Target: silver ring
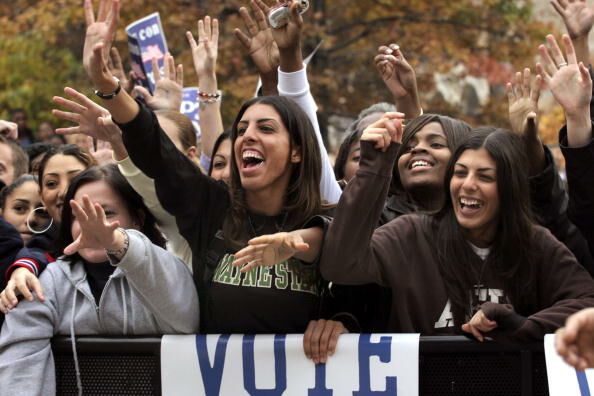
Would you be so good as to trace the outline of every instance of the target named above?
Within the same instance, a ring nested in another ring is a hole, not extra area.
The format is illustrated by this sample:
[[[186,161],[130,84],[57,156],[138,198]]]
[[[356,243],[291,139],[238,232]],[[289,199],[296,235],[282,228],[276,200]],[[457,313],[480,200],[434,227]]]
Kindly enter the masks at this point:
[[[560,68],[568,65],[568,64],[567,62],[563,62],[561,63],[560,63],[557,65],[559,69]]]

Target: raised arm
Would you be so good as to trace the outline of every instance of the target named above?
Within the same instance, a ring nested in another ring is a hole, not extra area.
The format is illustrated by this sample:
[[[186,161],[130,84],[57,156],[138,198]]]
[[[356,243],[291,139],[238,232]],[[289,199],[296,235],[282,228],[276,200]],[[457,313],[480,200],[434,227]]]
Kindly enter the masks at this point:
[[[200,116],[200,127],[202,151],[211,161],[214,155],[213,151],[214,145],[218,137],[223,131],[223,124],[220,111],[221,101],[218,90],[216,70],[218,50],[219,30],[219,23],[217,19],[211,19],[208,15],[203,19],[199,20],[197,24],[198,28],[198,42],[197,44],[191,32],[186,32],[186,36],[189,42],[192,52],[194,68],[198,78],[200,92],[207,95],[212,95],[204,97],[200,96],[199,100]]]
[[[102,100],[102,104],[110,113],[116,122],[126,123],[134,119],[140,110],[138,103],[124,90],[114,78],[107,66],[109,53],[119,19],[120,0],[107,1],[101,0],[96,21],[91,0],[85,0],[84,5],[87,28],[85,38],[83,52],[83,64],[96,90],[104,96],[110,98]],[[110,3],[112,8],[106,11]]]
[[[279,62],[279,50],[272,34],[272,30],[269,25],[266,16],[269,8],[265,3],[260,0],[250,0],[250,7],[254,16],[255,22],[245,7],[241,7],[239,11],[247,30],[247,34],[239,29],[234,30],[235,35],[251,58],[255,65],[258,71],[262,85],[262,94],[268,96],[278,95],[277,87],[278,81],[277,70]]]
[[[422,114],[422,109],[418,93],[416,75],[415,71],[405,58],[400,48],[397,44],[391,44],[388,46],[380,46],[378,50],[378,54],[374,59],[376,67],[386,85],[392,94],[398,111],[405,114],[405,118],[410,119],[418,116]]]
[[[591,85],[588,84],[589,74],[583,65],[577,63],[570,38],[564,35],[565,56],[561,51],[554,37],[549,35],[547,39],[547,46],[541,45],[539,51],[541,55],[542,63],[537,64],[537,68],[556,99],[566,111],[566,118],[571,127],[577,134],[577,140],[584,139],[578,135],[585,133],[586,129],[579,125],[584,123],[583,117],[590,125],[589,116],[589,98],[591,94]],[[545,226],[574,253],[580,264],[594,276],[594,262],[588,244],[589,237],[579,223],[582,219],[576,218],[568,208],[564,183],[560,180],[555,168],[551,153],[545,153],[547,165],[545,170],[541,174],[530,178],[531,196],[532,204],[541,224]],[[570,204],[572,195],[570,182]]]
[[[542,44],[539,49],[543,64],[536,65],[557,101],[563,108],[566,116],[569,147],[581,147],[587,145],[592,138],[592,123],[590,117],[590,101],[592,93],[592,82],[589,72],[584,64],[578,61],[571,40],[568,35],[563,35],[563,42],[566,52],[565,57],[553,36],[548,34],[547,38],[548,48]]]
[[[332,204],[337,203],[342,193],[340,186],[336,180],[335,175],[322,138],[316,112],[317,106],[311,93],[306,71],[303,61],[301,49],[301,37],[304,27],[303,20],[297,9],[297,1],[291,5],[291,17],[288,24],[276,29],[272,29],[272,34],[280,52],[280,65],[278,73],[279,84],[278,89],[280,95],[288,97],[297,103],[305,112],[313,125],[321,154],[322,170],[322,176],[320,184],[322,199]]]
[[[178,219],[178,225],[183,236],[196,226],[195,221],[201,221],[200,213],[209,210],[212,216],[222,216],[228,196],[226,189],[206,176],[184,155],[175,146],[161,128],[155,115],[145,107],[141,108],[139,104],[123,90],[117,90],[118,85],[107,68],[105,59],[102,54],[103,42],[108,37],[87,34],[85,38],[85,49],[90,48],[91,52],[86,51],[83,55],[89,67],[88,74],[95,87],[104,94],[117,92],[117,94],[101,98],[101,103],[111,114],[113,120],[122,128],[124,144],[133,162],[149,177],[154,179],[158,195],[163,207]],[[91,11],[87,15],[88,31],[92,31],[95,24]],[[114,10],[110,15],[117,14],[118,9],[114,4]],[[110,24],[117,20],[116,16],[111,16]]]
[[[155,82],[154,96],[147,89],[141,86],[136,86],[133,91],[141,95],[148,106],[154,110],[169,110],[179,112],[183,97],[183,67],[180,63],[176,68],[173,57],[169,53],[165,55],[164,68],[164,75],[161,76],[156,58],[152,58],[152,70],[154,70]]]
[[[529,159],[529,174],[532,176],[541,172],[545,169],[546,163],[544,148],[538,134],[538,102],[542,86],[542,76],[538,75],[532,79],[530,68],[526,68],[521,72],[517,72],[513,81],[508,83],[506,87],[509,104],[509,117],[513,133],[521,137],[525,142],[527,158]]]
[[[576,57],[571,55],[571,40],[565,35],[563,41],[568,52],[567,57],[568,66],[557,67],[556,63],[559,57],[560,49],[548,50],[543,46],[539,47],[543,61],[541,68],[549,70],[550,86],[554,97],[564,109],[567,125],[560,130],[559,140],[560,146],[566,161],[566,167],[569,195],[568,215],[571,220],[579,229],[588,242],[590,248],[590,252],[594,252],[594,187],[590,182],[594,177],[594,143],[592,139],[591,103],[592,99],[592,81],[589,72],[580,62],[578,66]],[[546,38],[552,43],[555,39],[551,36]]]
[[[361,140],[361,156],[360,167],[355,176],[347,185],[334,214],[334,219],[326,233],[320,266],[322,276],[329,281],[347,285],[354,285],[371,283],[388,284],[382,270],[382,259],[377,253],[376,236],[383,233],[387,235],[382,228],[375,230],[387,195],[398,145],[391,143],[400,141],[402,132],[400,118],[402,113],[387,113],[383,118],[370,125],[363,133]]]
[[[587,66],[591,64],[588,39],[590,31],[594,23],[594,10],[592,6],[588,6],[586,0],[570,0],[569,2],[564,0],[550,0],[551,4],[563,20],[570,38],[573,42],[575,49],[577,60]]]

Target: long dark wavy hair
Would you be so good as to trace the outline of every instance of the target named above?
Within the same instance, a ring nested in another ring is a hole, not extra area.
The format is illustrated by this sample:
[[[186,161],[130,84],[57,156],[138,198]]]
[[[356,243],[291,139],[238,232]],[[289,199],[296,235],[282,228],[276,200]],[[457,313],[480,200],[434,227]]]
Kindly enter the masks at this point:
[[[73,178],[67,191],[64,200],[61,223],[56,244],[56,248],[59,253],[63,252],[64,248],[73,242],[71,231],[71,226],[74,219],[71,207],[69,203],[74,198],[76,191],[82,186],[97,181],[105,181],[115,192],[122,200],[131,216],[140,225],[140,231],[154,244],[164,248],[166,240],[161,233],[158,228],[154,217],[145,205],[141,196],[133,189],[125,178],[119,171],[117,165],[113,164],[90,167]],[[73,262],[80,260],[78,253],[73,255],[66,256],[66,260]]]
[[[406,194],[401,182],[397,164],[400,157],[407,152],[406,148],[415,134],[428,124],[432,122],[436,122],[440,124],[444,132],[449,150],[453,153],[464,139],[469,135],[472,129],[468,124],[463,121],[446,116],[434,114],[424,114],[409,121],[406,125],[403,133],[401,145],[398,151],[393,173],[390,190],[390,194]]]
[[[443,188],[447,192],[443,208],[433,216],[432,229],[437,248],[437,257],[449,297],[451,301],[454,320],[457,325],[464,323],[464,315],[469,314],[469,293],[477,279],[477,268],[481,268],[483,262],[473,251],[465,236],[464,231],[457,221],[450,192],[450,182],[453,176],[456,161],[466,150],[477,150],[483,148],[487,151],[496,164],[496,178],[499,201],[499,211],[497,228],[490,252],[485,263],[485,269],[502,281],[504,290],[520,314],[527,314],[536,310],[535,269],[532,234],[533,220],[530,203],[527,167],[523,140],[509,131],[492,127],[475,128],[469,137],[461,143],[452,156],[447,169]]]
[[[232,126],[231,135],[232,149],[238,136],[237,126],[246,110],[253,105],[258,104],[270,105],[275,109],[289,134],[290,140],[289,152],[295,147],[299,147],[301,151],[301,161],[293,164],[282,211],[286,213],[283,230],[293,230],[303,225],[310,217],[320,213],[323,207],[320,191],[321,169],[321,161],[320,150],[313,127],[309,119],[302,109],[290,99],[280,96],[266,96],[252,98],[242,106]],[[234,151],[231,153],[230,184],[231,208],[224,225],[224,231],[227,242],[232,246],[243,246],[248,239],[247,231],[248,211],[246,201],[245,191],[242,185],[238,168],[235,158]]]

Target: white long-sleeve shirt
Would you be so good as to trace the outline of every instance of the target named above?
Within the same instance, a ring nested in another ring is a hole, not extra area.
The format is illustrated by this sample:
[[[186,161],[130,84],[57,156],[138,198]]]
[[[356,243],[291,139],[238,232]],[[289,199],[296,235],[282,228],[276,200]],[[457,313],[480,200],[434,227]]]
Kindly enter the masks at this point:
[[[287,73],[278,69],[278,89],[279,95],[290,98],[298,104],[307,115],[311,122],[315,131],[321,154],[322,170],[320,186],[321,198],[331,204],[337,204],[343,191],[338,184],[323,141],[316,113],[317,111],[317,106],[311,92],[307,77],[306,65],[299,71]]]

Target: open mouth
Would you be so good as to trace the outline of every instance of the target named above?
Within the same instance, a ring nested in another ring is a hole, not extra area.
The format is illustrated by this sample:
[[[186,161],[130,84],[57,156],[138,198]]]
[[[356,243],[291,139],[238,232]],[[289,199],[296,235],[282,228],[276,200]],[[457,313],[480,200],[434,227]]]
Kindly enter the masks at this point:
[[[472,214],[479,210],[484,206],[484,202],[480,200],[472,198],[461,198],[463,197],[459,198],[459,202],[462,213],[467,214]]]
[[[242,152],[242,168],[247,169],[251,169],[255,168],[260,167],[264,164],[265,160],[263,156],[259,152],[252,150],[246,150]]]
[[[417,159],[418,160],[414,160],[409,163],[409,169],[413,170],[416,169],[425,169],[433,167],[433,164],[427,160]]]

